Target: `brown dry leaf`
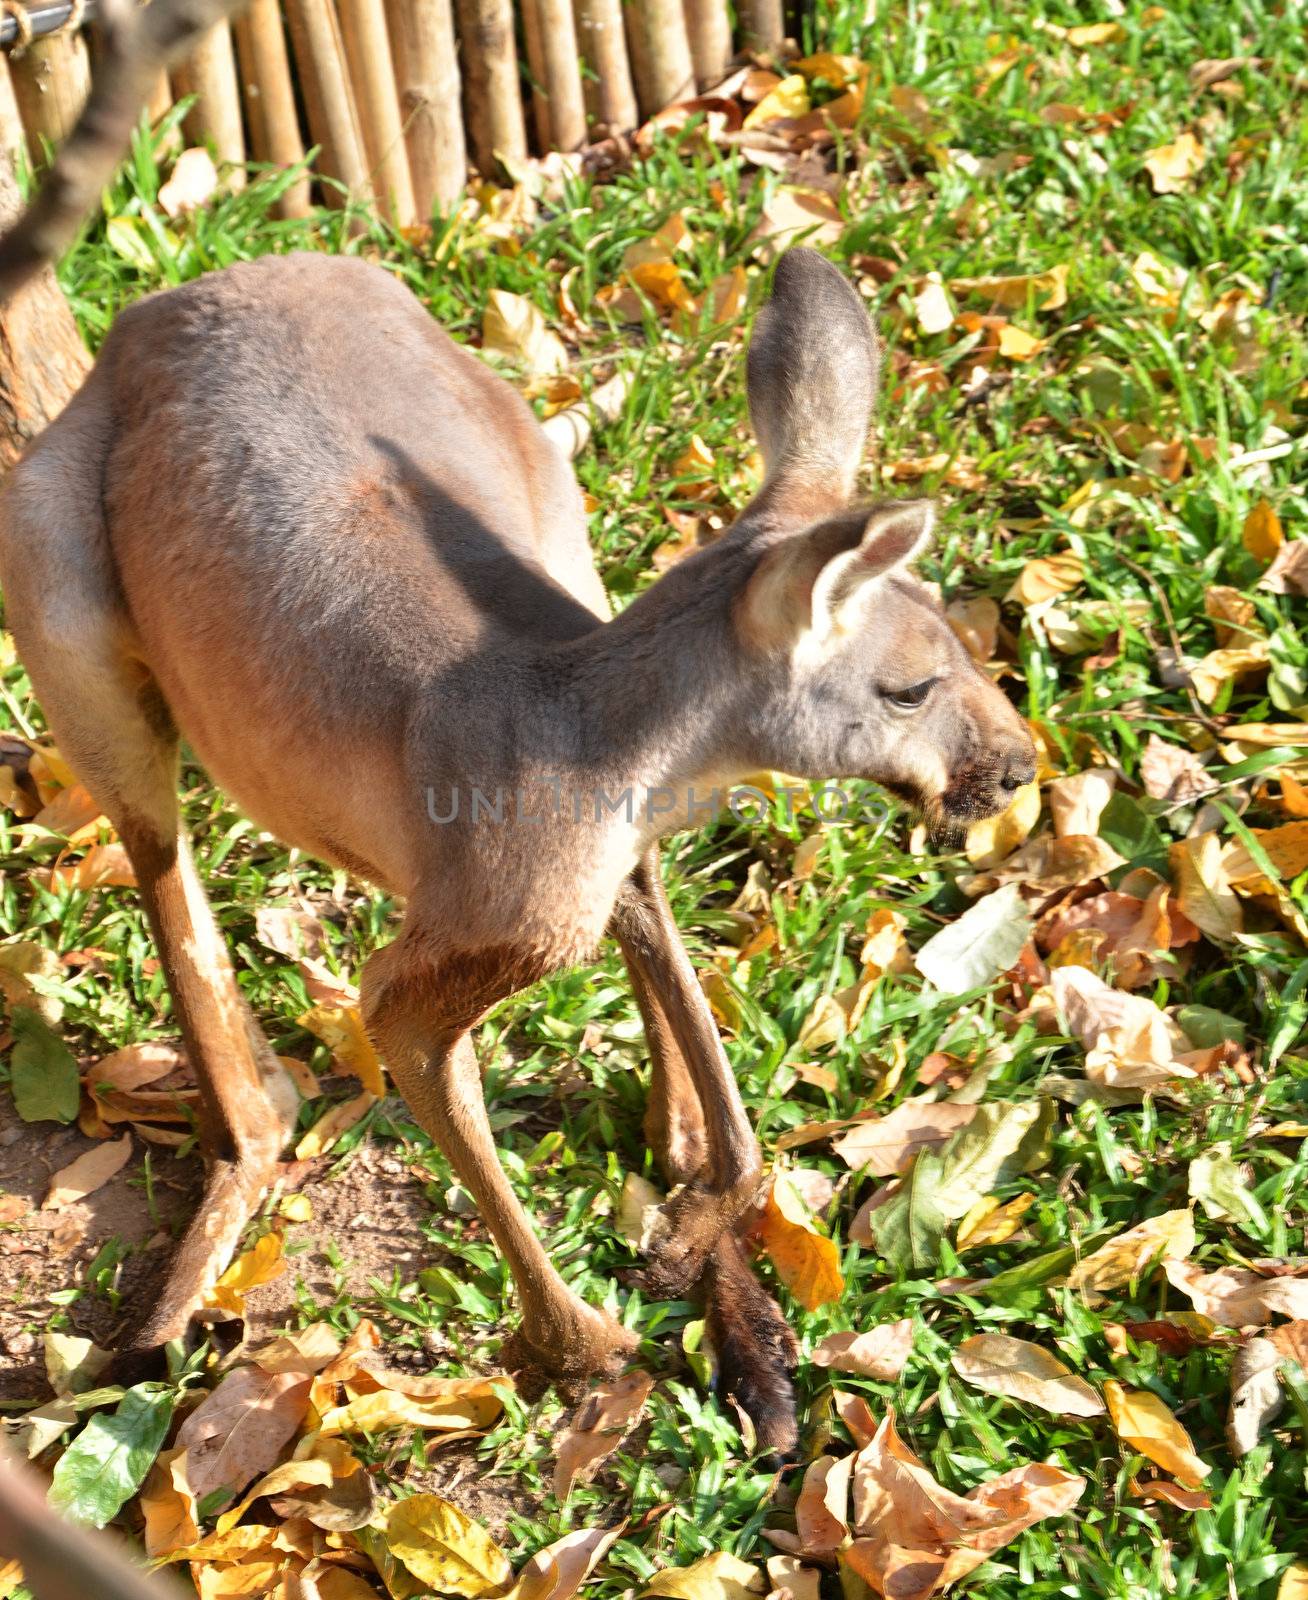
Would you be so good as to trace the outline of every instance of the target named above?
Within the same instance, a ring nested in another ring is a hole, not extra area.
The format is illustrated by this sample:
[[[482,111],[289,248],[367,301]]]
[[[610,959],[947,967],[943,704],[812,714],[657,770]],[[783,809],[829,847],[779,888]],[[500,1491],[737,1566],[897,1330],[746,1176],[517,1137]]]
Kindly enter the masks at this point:
[[[908,1170],[920,1150],[940,1147],[960,1128],[970,1122],[976,1113],[976,1106],[909,1098],[886,1116],[862,1121],[833,1144],[833,1153],[853,1169],[885,1176],[900,1174]]]
[[[1133,1480],[1128,1486],[1130,1494],[1148,1503],[1162,1501],[1188,1511],[1207,1510],[1212,1508],[1211,1497],[1203,1490],[1187,1489],[1168,1479],[1151,1479],[1146,1481]]]
[[[205,1304],[243,1315],[245,1307],[244,1295],[247,1291],[282,1276],[286,1269],[282,1240],[279,1234],[271,1232],[261,1237],[252,1248],[236,1258],[205,1297]]]
[[[500,289],[491,289],[482,320],[482,349],[509,358],[526,373],[537,375],[561,371],[567,366],[568,354],[562,340],[548,328],[543,314],[535,304],[525,297]]]
[[[292,1372],[312,1376],[320,1372],[341,1354],[341,1343],[327,1323],[313,1323],[303,1330],[287,1333],[279,1336],[253,1354],[252,1360],[266,1371],[277,1373]]]
[[[1091,768],[1078,774],[1061,777],[1050,784],[1048,794],[1055,834],[1059,837],[1074,835],[1096,836],[1102,814],[1114,791],[1117,773],[1107,768]]]
[[[1258,502],[1246,516],[1242,530],[1242,539],[1245,549],[1258,560],[1266,564],[1272,562],[1286,541],[1279,517],[1269,502],[1264,499]]]
[[[366,1033],[358,1006],[350,1005],[336,1007],[316,1005],[297,1018],[297,1022],[321,1040],[332,1052],[334,1060],[343,1071],[353,1074],[372,1095],[380,1097],[386,1093],[380,1061]]]
[[[929,272],[922,282],[922,286],[913,297],[914,316],[922,333],[929,336],[946,331],[952,326],[955,314],[954,309],[938,272]]]
[[[172,1449],[158,1456],[137,1502],[144,1518],[144,1546],[148,1557],[157,1558],[194,1544],[200,1537],[194,1496],[186,1476],[187,1452],[183,1449]]]
[[[697,309],[697,303],[674,261],[668,259],[640,264],[626,272],[626,278],[661,311],[676,312],[692,317]]]
[[[1030,1404],[1057,1415],[1090,1417],[1102,1414],[1105,1405],[1091,1385],[1077,1376],[1053,1354],[1032,1342],[997,1333],[982,1333],[966,1340],[954,1350],[950,1363],[961,1378],[980,1389]]]
[[[173,219],[202,207],[216,191],[219,181],[217,169],[208,151],[200,146],[185,150],[179,155],[169,178],[158,190],[157,201],[168,217]]]
[[[81,1200],[99,1188],[124,1167],[131,1156],[132,1140],[130,1133],[124,1133],[121,1139],[94,1147],[54,1174],[42,1204],[44,1209],[57,1210]]]
[[[1282,1351],[1270,1337],[1255,1337],[1244,1342],[1237,1351],[1231,1367],[1231,1396],[1226,1435],[1233,1456],[1239,1461],[1255,1448],[1264,1429],[1279,1413],[1284,1403],[1278,1373],[1284,1361]]]
[[[67,890],[87,891],[102,887],[136,887],[136,875],[124,846],[117,842],[95,845],[77,862],[71,865],[57,865],[47,873],[35,875],[45,888],[55,893]]]
[[[220,1488],[236,1494],[279,1459],[284,1447],[303,1420],[308,1406],[311,1379],[294,1373],[270,1374],[257,1367],[242,1367],[229,1372],[215,1390],[183,1422],[174,1443],[188,1452],[187,1472],[193,1496],[199,1501]]]
[[[625,1530],[626,1521],[610,1529],[583,1529],[568,1534],[535,1552],[518,1572],[516,1583],[504,1600],[571,1600],[594,1569]]]
[[[1308,869],[1308,821],[1300,820],[1286,823],[1272,828],[1252,830],[1253,836],[1273,866],[1283,879],[1292,880]],[[1227,845],[1222,856],[1223,869],[1228,879],[1240,892],[1249,894],[1270,892],[1273,886],[1244,844],[1236,840]]]
[[[1070,265],[1060,264],[1043,273],[1018,275],[950,279],[949,286],[955,295],[974,295],[1010,310],[1023,310],[1032,298],[1037,310],[1046,311],[1059,309],[1067,303],[1067,282],[1070,271]]]
[[[1167,1083],[1171,1078],[1195,1076],[1178,1057],[1190,1047],[1178,1026],[1151,999],[1117,991],[1083,966],[1061,966],[1051,973],[1050,986],[1056,1006],[1068,1029],[1087,1050],[1087,1076],[1117,1087],[1149,1087]]]
[[[1194,925],[1215,942],[1229,942],[1243,931],[1243,909],[1233,889],[1224,846],[1216,833],[1208,832],[1177,841],[1169,847],[1169,863],[1173,878],[1177,907]]]
[[[833,996],[823,995],[818,998],[800,1026],[797,1042],[800,1048],[809,1051],[832,1047],[843,1040],[848,1030],[848,1019],[845,1011]]]
[[[666,1195],[637,1173],[627,1173],[613,1219],[616,1231],[642,1249],[655,1225]]]
[[[1211,791],[1216,785],[1198,756],[1187,748],[1166,742],[1151,734],[1140,759],[1140,777],[1146,792],[1150,797],[1174,803],[1186,802]]]
[[[1228,680],[1243,678],[1266,671],[1270,663],[1270,641],[1260,638],[1252,638],[1242,645],[1216,650],[1206,655],[1189,668],[1189,677],[1196,694],[1204,704],[1212,704]]]
[[[21,1196],[0,1192],[0,1226],[11,1224],[27,1215],[31,1208],[29,1202]]]
[[[1067,1287],[1084,1292],[1097,1293],[1121,1287],[1139,1279],[1154,1264],[1161,1261],[1171,1280],[1171,1266],[1190,1254],[1196,1242],[1193,1214],[1189,1209],[1175,1209],[1154,1216],[1118,1235],[1078,1262],[1066,1278]]]
[[[1169,1282],[1189,1297],[1197,1312],[1223,1327],[1236,1328],[1265,1325],[1275,1315],[1297,1320],[1308,1318],[1308,1280],[1291,1277],[1266,1277],[1248,1268],[1229,1266],[1205,1273],[1199,1266],[1181,1260],[1165,1262],[1164,1267]]]
[[[758,1229],[759,1239],[783,1284],[808,1312],[839,1298],[845,1283],[840,1268],[840,1253],[835,1243],[815,1228],[804,1200],[787,1174],[776,1172],[773,1179]]]
[[[770,258],[800,241],[818,249],[838,243],[844,231],[844,219],[835,200],[823,191],[783,185],[770,197],[750,238],[756,253]]]
[[[1147,153],[1143,164],[1149,172],[1154,192],[1158,194],[1181,192],[1202,167],[1206,159],[1205,147],[1191,133],[1185,130],[1173,142],[1156,148]]]
[[[1077,587],[1084,578],[1084,566],[1081,557],[1069,551],[1046,557],[1033,558],[1027,562],[1005,596],[1006,601],[1019,603],[1025,607],[1037,606]]]
[[[1170,902],[1171,888],[1160,880],[1144,899],[1114,889],[1067,906],[1059,906],[1038,925],[1037,944],[1052,967],[1111,962],[1114,985],[1127,990],[1138,988],[1160,975],[1156,956],[1198,940],[1200,931]]]
[[[1273,593],[1308,597],[1308,539],[1297,539],[1283,545],[1277,552],[1270,566],[1259,581],[1258,588]]]
[[[325,938],[325,929],[320,919],[310,910],[301,907],[264,905],[257,908],[255,914],[256,936],[267,948],[295,960],[305,957],[313,959],[322,954]]]
[[[853,1438],[856,1447],[861,1448],[870,1443],[876,1433],[878,1424],[864,1396],[837,1390],[832,1397],[832,1403],[838,1416]]]
[[[625,1435],[640,1420],[654,1381],[648,1373],[632,1371],[609,1383],[597,1386],[579,1406],[558,1445],[553,1483],[555,1497],[561,1501],[566,1499],[579,1475],[589,1480],[600,1463],[614,1453]]]
[[[983,871],[1001,864],[1027,839],[1038,822],[1041,810],[1041,797],[1038,783],[1032,782],[1017,789],[1007,807],[996,816],[976,822],[968,829],[965,847],[968,861]]]
[[[765,1563],[771,1588],[769,1600],[820,1600],[821,1573],[816,1569],[805,1566],[794,1556],[781,1554],[769,1557]]]
[[[1248,56],[1225,58],[1204,58],[1193,63],[1187,75],[1192,90],[1201,91],[1227,79],[1248,68],[1256,68],[1262,64],[1260,58]]]
[[[1116,1381],[1110,1380],[1104,1384],[1104,1396],[1113,1427],[1122,1441],[1160,1466],[1187,1487],[1196,1487],[1212,1468],[1195,1454],[1191,1438],[1160,1398],[1150,1391],[1128,1390]]]
[[[997,648],[1000,613],[997,603],[990,597],[984,596],[971,599],[953,601],[946,607],[946,617],[951,627],[976,662],[984,663],[992,659]]]
[[[795,1520],[801,1555],[828,1561],[849,1540],[849,1501],[854,1456],[835,1457],[824,1454],[812,1462],[806,1470],[795,1508]]]
[[[881,1594],[899,1600],[921,1600],[965,1577],[997,1549],[1042,1518],[1067,1514],[1083,1495],[1087,1481],[1040,1462],[1028,1464],[981,1485],[961,1497],[942,1487],[897,1435],[890,1409],[872,1441],[859,1452],[853,1473],[856,1540],[842,1553],[842,1563]]]
[[[68,787],[58,790],[51,801],[17,831],[20,838],[26,841],[36,836],[36,829],[65,836],[71,844],[87,843],[96,837],[102,827],[111,834],[111,827],[96,801],[83,784],[75,783]]]
[[[360,1094],[345,1102],[335,1105],[305,1133],[295,1147],[295,1158],[299,1161],[310,1160],[325,1153],[340,1137],[357,1123],[376,1102],[378,1097],[365,1088]]]
[[[822,1339],[813,1350],[811,1360],[816,1366],[873,1378],[885,1382],[897,1382],[912,1352],[913,1344],[913,1323],[911,1318],[904,1319],[881,1325],[863,1333],[851,1332],[833,1333]]]

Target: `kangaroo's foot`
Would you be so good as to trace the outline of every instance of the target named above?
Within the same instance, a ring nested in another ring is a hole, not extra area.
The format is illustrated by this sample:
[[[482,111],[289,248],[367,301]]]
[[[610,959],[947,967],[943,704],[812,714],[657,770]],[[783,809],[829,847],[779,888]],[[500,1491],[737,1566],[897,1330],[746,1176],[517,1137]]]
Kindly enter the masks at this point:
[[[539,1398],[551,1385],[569,1404],[581,1400],[592,1377],[614,1378],[631,1363],[640,1339],[605,1312],[581,1304],[565,1326],[534,1327],[529,1331],[524,1324],[504,1342],[500,1358],[505,1370],[513,1374],[519,1391],[528,1402]]]
[[[735,1398],[754,1423],[759,1447],[782,1462],[794,1459],[799,1443],[795,1396],[791,1376],[800,1355],[797,1341],[780,1308],[755,1277],[739,1239],[732,1233],[723,1236],[705,1273],[706,1325],[717,1355],[720,1391]]]
[[[646,1265],[641,1276],[642,1286],[651,1297],[664,1299],[684,1297],[701,1279],[721,1239],[734,1228],[753,1201],[757,1176],[752,1172],[748,1180],[724,1192],[712,1190],[696,1181],[685,1185],[662,1207],[645,1249]]]

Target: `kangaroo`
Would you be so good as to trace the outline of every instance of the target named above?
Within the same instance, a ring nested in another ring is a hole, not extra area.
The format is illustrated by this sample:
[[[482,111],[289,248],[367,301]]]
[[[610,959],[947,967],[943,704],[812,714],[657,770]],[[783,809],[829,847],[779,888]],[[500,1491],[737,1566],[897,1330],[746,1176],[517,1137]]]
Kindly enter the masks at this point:
[[[880,348],[861,298],[821,254],[796,247],[781,257],[747,354],[748,401],[766,480],[726,534],[668,571],[614,617],[594,565],[576,478],[516,391],[448,337],[390,273],[356,259],[300,254],[240,264],[144,299],[121,312],[85,385],[11,473],[0,497],[0,573],[10,626],[60,748],[113,823],[132,860],[199,1089],[206,1189],[157,1300],[124,1346],[129,1362],[183,1334],[274,1175],[293,1113],[285,1077],[242,999],[178,820],[177,773],[181,736],[236,803],[278,838],[403,898],[403,926],[362,970],[364,1022],[398,1089],[472,1197],[514,1274],[522,1318],[501,1359],[529,1388],[553,1381],[567,1395],[630,1361],[636,1341],[610,1314],[582,1302],[557,1273],[498,1162],[470,1032],[497,1002],[616,937],[629,971],[650,1049],[647,1135],[672,1191],[649,1241],[643,1283],[657,1297],[702,1291],[724,1385],[753,1417],[760,1445],[785,1456],[796,1446],[791,1329],[752,1271],[735,1229],[756,1195],[762,1159],[716,1029],[661,887],[657,839],[694,817],[703,797],[762,769],[875,780],[949,830],[1002,809],[1035,768],[1025,723],[959,643],[932,595],[908,570],[933,527],[928,501],[856,502],[853,491],[876,399]]]

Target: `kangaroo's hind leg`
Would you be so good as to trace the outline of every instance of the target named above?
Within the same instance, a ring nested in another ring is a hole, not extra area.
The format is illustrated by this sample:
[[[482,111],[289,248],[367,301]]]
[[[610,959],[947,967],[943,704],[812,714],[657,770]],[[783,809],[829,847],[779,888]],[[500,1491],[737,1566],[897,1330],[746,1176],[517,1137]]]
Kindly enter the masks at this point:
[[[239,994],[229,958],[200,885],[187,841],[180,835],[177,793],[178,737],[161,692],[137,651],[135,635],[118,585],[99,500],[99,479],[107,424],[95,402],[94,380],[12,474],[0,503],[0,570],[8,621],[59,748],[109,817],[132,860],[200,1093],[200,1142],[208,1173],[203,1200],[178,1249],[165,1287],[127,1342],[130,1351],[143,1353],[185,1332],[192,1312],[225,1265],[277,1164],[293,1112],[294,1092]]]

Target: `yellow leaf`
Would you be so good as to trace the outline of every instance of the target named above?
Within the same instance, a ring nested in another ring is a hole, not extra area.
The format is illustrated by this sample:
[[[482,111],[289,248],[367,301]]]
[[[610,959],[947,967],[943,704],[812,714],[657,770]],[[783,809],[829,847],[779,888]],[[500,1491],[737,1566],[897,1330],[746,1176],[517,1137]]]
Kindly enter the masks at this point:
[[[1060,264],[1042,273],[1001,276],[969,277],[950,279],[949,288],[956,294],[974,295],[1010,310],[1020,310],[1026,307],[1029,298],[1033,298],[1037,310],[1045,311],[1059,309],[1067,303],[1067,282],[1070,271],[1070,264]]]
[[[1243,931],[1243,909],[1235,893],[1223,859],[1223,846],[1217,833],[1209,832],[1172,843],[1169,850],[1169,859],[1178,909],[1207,936],[1217,942],[1229,942]]]
[[[1206,160],[1206,150],[1189,131],[1181,133],[1172,143],[1158,147],[1148,152],[1144,164],[1150,174],[1154,191],[1160,195],[1181,191],[1201,168]]]
[[[151,1558],[163,1556],[193,1544],[200,1538],[195,1503],[186,1475],[186,1450],[173,1449],[158,1456],[137,1503],[144,1517],[144,1544],[146,1552]]]
[[[868,64],[856,56],[821,52],[793,62],[795,70],[810,79],[820,78],[836,88],[846,88],[862,84],[867,80],[870,70]]]
[[[244,1311],[244,1296],[248,1290],[280,1277],[286,1270],[281,1237],[275,1233],[267,1233],[249,1250],[233,1261],[206,1297],[206,1304],[239,1313]]]
[[[913,297],[914,315],[923,334],[931,335],[950,329],[954,320],[954,309],[938,272],[927,273],[922,287]]]
[[[1078,48],[1084,48],[1116,41],[1125,37],[1125,30],[1120,22],[1105,22],[1079,25],[1068,28],[1065,35],[1069,43]]]
[[[1196,1237],[1192,1213],[1187,1209],[1176,1209],[1155,1216],[1115,1237],[1078,1263],[1068,1275],[1067,1286],[1073,1289],[1096,1292],[1121,1287],[1138,1278],[1157,1260],[1180,1260],[1189,1255],[1194,1248]]]
[[[666,1197],[659,1189],[638,1174],[629,1171],[625,1177],[614,1220],[616,1231],[637,1246],[642,1246]]]
[[[135,887],[137,882],[136,874],[124,846],[119,842],[95,845],[87,851],[80,861],[68,866],[58,865],[47,874],[40,875],[44,886],[53,893],[74,889],[85,891],[101,887]]]
[[[780,1279],[805,1309],[811,1311],[838,1298],[843,1291],[844,1283],[840,1268],[840,1254],[835,1244],[816,1230],[804,1203],[791,1181],[779,1172],[774,1177],[760,1226],[760,1237]]]
[[[283,1564],[280,1558],[272,1560],[261,1559],[222,1567],[202,1565],[198,1562],[191,1568],[199,1600],[229,1600],[233,1597],[267,1597],[276,1585]]]
[[[1062,552],[1051,556],[1035,558],[1026,563],[1005,597],[1006,601],[1015,601],[1026,607],[1038,605],[1077,587],[1084,578],[1084,567],[1081,558],[1073,552]]]
[[[369,1092],[378,1097],[385,1095],[381,1064],[367,1036],[359,1009],[354,1005],[331,1006],[317,1005],[297,1018],[299,1024],[317,1036],[331,1051],[338,1065],[345,1071],[354,1074]]]
[[[361,1119],[378,1098],[365,1088],[359,1095],[332,1108],[308,1130],[295,1147],[295,1158],[300,1161],[312,1159],[322,1154]]]
[[[418,1494],[393,1504],[385,1516],[384,1535],[389,1550],[421,1583],[443,1594],[479,1597],[499,1594],[510,1585],[513,1575],[509,1560],[484,1529],[443,1498],[430,1494]]]
[[[747,129],[779,119],[800,117],[808,113],[811,107],[806,80],[802,74],[796,73],[782,79],[770,92],[765,95],[745,118],[743,127]]]
[[[1265,564],[1271,562],[1285,541],[1283,529],[1277,513],[1265,499],[1259,501],[1248,514],[1243,525],[1242,536],[1245,549],[1257,559]]]
[[[1044,348],[1046,341],[1010,323],[1005,323],[998,333],[999,352],[1001,356],[1020,362],[1030,361]]]
[[[1296,1561],[1283,1572],[1277,1592],[1276,1600],[1308,1600],[1308,1561]]]
[[[281,1215],[291,1221],[302,1223],[310,1221],[313,1216],[313,1206],[307,1195],[296,1193],[285,1196],[281,1201],[278,1208]]]
[[[1104,1395],[1113,1427],[1123,1442],[1147,1457],[1188,1487],[1195,1487],[1212,1469],[1196,1455],[1191,1438],[1158,1396],[1148,1391],[1127,1390],[1111,1379],[1104,1386]]]
[[[797,1042],[800,1048],[806,1050],[817,1050],[827,1048],[840,1043],[846,1035],[848,1024],[845,1012],[833,996],[823,995],[818,998],[810,1012],[801,1025]]]
[[[1205,704],[1212,704],[1227,681],[1251,675],[1266,670],[1270,661],[1270,642],[1265,639],[1252,639],[1244,645],[1217,650],[1209,653],[1189,670],[1190,680],[1199,699]]]
[[[686,1568],[669,1568],[655,1574],[643,1591],[643,1596],[661,1596],[673,1600],[747,1600],[764,1593],[767,1586],[758,1568],[727,1552],[717,1552],[701,1558]]]
[[[1001,1205],[994,1197],[988,1197],[970,1210],[959,1224],[955,1247],[959,1253],[1005,1242],[1016,1233],[1025,1214],[1034,1202],[1034,1194],[1022,1194]]]
[[[492,289],[489,295],[482,322],[483,350],[503,355],[532,375],[561,371],[567,364],[567,351],[561,339],[547,327],[543,312],[528,298],[500,289]]]
[[[392,1389],[382,1389],[356,1396],[346,1404],[326,1411],[321,1418],[321,1431],[329,1436],[351,1431],[376,1432],[384,1429],[405,1426],[442,1431],[484,1428],[496,1419],[502,1409],[502,1403],[488,1379],[450,1380],[451,1384],[462,1382],[465,1387],[446,1396],[417,1398]]]
[[[1030,835],[1040,816],[1041,800],[1039,785],[1033,782],[1018,789],[1006,809],[996,816],[976,822],[967,830],[966,853],[970,863],[983,869],[994,867],[1011,855]]]
[[[696,300],[686,285],[675,262],[666,259],[636,265],[627,274],[628,279],[660,309],[693,314],[696,309]]]

